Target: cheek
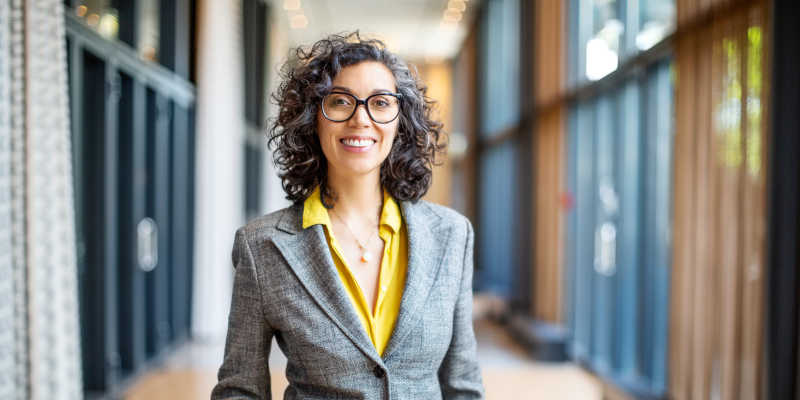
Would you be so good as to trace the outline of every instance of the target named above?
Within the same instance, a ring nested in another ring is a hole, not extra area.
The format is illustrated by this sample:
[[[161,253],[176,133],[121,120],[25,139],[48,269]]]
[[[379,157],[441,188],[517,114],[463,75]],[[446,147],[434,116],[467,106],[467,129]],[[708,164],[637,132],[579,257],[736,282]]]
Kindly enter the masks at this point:
[[[334,133],[330,125],[327,120],[322,119],[322,121],[318,116],[316,129],[318,138],[323,151],[327,151],[332,146],[331,139]]]
[[[398,128],[394,127],[394,133],[390,133],[393,131],[390,131],[384,135],[384,139],[382,143],[383,151],[387,156],[391,150],[393,146],[393,144],[396,139],[398,134],[397,129]]]

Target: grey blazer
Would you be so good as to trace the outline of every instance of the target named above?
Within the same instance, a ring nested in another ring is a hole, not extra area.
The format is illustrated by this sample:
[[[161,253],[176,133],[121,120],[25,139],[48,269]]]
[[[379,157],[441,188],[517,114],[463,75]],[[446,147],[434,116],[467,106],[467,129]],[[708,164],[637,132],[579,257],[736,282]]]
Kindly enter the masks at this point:
[[[286,375],[289,383],[284,399],[440,399],[483,398],[483,389],[472,322],[473,229],[468,219],[448,208],[424,201],[400,203],[408,234],[408,263],[406,283],[395,328],[381,358],[362,325],[341,282],[329,251],[321,224],[302,229],[302,203],[255,219],[237,231],[232,256],[235,272],[234,285],[224,359],[218,373],[218,381],[211,395],[212,399],[267,399],[271,398],[268,358],[273,335],[287,358]]]

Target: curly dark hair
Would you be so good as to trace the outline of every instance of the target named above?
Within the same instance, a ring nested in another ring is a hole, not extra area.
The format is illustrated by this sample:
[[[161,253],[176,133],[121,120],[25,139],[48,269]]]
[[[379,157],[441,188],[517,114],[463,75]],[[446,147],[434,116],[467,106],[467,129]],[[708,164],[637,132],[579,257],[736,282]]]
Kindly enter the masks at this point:
[[[380,183],[395,199],[416,201],[424,195],[430,187],[433,165],[438,165],[437,156],[445,151],[447,145],[441,122],[433,119],[435,101],[426,96],[427,88],[406,63],[390,52],[380,40],[363,38],[356,32],[330,35],[308,47],[299,46],[290,52],[290,57],[280,70],[281,84],[271,98],[279,107],[279,114],[272,122],[268,132],[269,147],[274,150],[274,162],[288,200],[301,204],[311,193],[317,185],[321,186],[323,204],[328,208],[332,208],[336,195],[327,184],[327,161],[323,153],[317,132],[316,117],[322,99],[328,92],[336,75],[345,67],[365,61],[376,61],[385,65],[393,74],[398,92],[402,97],[398,129],[390,153],[380,168]]]

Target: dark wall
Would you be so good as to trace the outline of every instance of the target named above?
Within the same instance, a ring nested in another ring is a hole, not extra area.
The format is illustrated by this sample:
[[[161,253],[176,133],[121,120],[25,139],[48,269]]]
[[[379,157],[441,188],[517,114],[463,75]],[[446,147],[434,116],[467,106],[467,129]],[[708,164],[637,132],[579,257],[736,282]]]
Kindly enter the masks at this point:
[[[773,5],[773,55],[772,96],[773,106],[770,157],[769,251],[768,255],[769,275],[766,303],[768,320],[766,344],[768,368],[766,375],[768,399],[800,399],[800,360],[797,355],[800,344],[800,332],[798,328],[798,299],[800,295],[800,280],[798,276],[798,262],[800,258],[800,158],[800,139],[797,134],[800,129],[800,62],[800,9],[794,0],[774,0]]]

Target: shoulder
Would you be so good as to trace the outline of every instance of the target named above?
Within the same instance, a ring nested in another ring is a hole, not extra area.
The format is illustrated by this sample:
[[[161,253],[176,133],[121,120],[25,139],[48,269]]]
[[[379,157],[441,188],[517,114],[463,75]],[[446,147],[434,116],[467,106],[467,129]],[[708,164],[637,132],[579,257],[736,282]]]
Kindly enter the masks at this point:
[[[435,224],[441,227],[454,229],[456,232],[460,232],[467,236],[471,235],[473,229],[470,220],[459,212],[449,207],[423,200],[419,200],[414,207],[422,208],[434,218],[429,219],[431,224]]]
[[[243,242],[249,246],[253,246],[257,244],[264,244],[272,239],[279,228],[286,229],[286,226],[292,226],[302,213],[302,204],[296,204],[252,219],[236,230],[236,243]]]

